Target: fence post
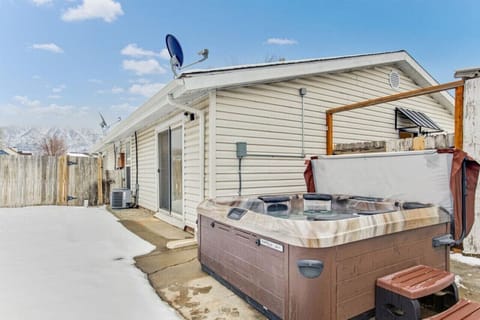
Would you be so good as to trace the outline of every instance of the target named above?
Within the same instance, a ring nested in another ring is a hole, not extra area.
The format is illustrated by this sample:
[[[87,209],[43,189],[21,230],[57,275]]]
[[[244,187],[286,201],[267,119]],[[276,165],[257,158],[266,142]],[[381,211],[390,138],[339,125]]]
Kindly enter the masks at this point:
[[[480,121],[480,78],[465,80],[463,115],[463,150],[471,155],[475,160],[480,161],[480,126],[477,125]],[[477,189],[475,203],[475,222],[470,233],[463,242],[464,252],[468,254],[479,255],[480,253],[480,186],[477,185]]]
[[[67,203],[68,191],[68,157],[67,155],[63,155],[58,158],[58,178],[57,205],[66,205]]]
[[[104,203],[103,198],[103,166],[102,159],[103,158],[99,157],[97,159],[97,181],[98,201],[98,205],[102,205]]]

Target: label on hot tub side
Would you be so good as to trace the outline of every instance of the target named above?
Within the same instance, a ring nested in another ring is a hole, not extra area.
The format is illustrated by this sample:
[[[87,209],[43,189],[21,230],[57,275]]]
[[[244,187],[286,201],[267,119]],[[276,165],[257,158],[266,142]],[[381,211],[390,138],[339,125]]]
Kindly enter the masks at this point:
[[[261,239],[260,237],[260,245],[262,245],[277,251],[282,252],[284,251],[283,246],[283,245],[276,243],[273,242],[265,239]]]

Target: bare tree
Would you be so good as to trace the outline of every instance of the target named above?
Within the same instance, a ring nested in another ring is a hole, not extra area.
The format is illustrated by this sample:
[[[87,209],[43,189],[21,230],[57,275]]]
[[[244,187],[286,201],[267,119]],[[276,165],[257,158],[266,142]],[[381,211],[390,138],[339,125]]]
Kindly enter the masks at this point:
[[[66,145],[65,140],[57,135],[51,135],[53,136],[48,136],[43,138],[40,143],[40,148],[43,155],[55,156],[59,156],[65,154],[67,150],[67,146]]]

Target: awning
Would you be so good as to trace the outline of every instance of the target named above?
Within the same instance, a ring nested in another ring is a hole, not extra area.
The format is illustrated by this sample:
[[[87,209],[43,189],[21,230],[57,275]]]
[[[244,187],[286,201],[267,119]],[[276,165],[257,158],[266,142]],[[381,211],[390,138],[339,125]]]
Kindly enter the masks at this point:
[[[419,132],[427,131],[428,132],[439,132],[443,131],[432,119],[422,112],[404,108],[397,107],[395,110],[395,128],[400,130],[405,129],[409,129],[418,128]],[[405,119],[409,121],[415,125],[413,126],[406,126],[402,127],[398,126],[400,119],[405,120]]]

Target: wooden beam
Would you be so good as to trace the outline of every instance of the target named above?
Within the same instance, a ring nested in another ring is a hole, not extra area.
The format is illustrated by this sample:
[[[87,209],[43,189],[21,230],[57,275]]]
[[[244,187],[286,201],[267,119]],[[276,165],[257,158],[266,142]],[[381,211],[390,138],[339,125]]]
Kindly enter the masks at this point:
[[[454,118],[455,116],[454,146],[458,149],[463,150],[463,125],[464,109],[463,104],[464,106],[464,85],[456,87],[455,94],[455,113]]]
[[[327,113],[326,116],[327,134],[326,132],[327,142],[327,146],[326,144],[327,151],[327,155],[332,155],[333,153],[333,114],[331,113]]]
[[[456,81],[434,86],[413,90],[396,94],[383,97],[377,98],[372,99],[339,107],[329,109],[326,111],[327,115],[356,109],[374,105],[384,103],[390,102],[422,95],[434,93],[446,90],[453,89],[464,85],[464,79]]]

